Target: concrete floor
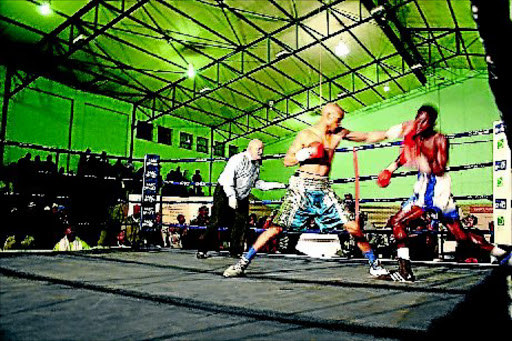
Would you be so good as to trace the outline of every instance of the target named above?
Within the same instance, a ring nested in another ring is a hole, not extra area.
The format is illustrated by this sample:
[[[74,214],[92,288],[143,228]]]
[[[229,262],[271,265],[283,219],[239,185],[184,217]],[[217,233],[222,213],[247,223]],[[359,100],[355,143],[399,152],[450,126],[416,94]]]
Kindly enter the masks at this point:
[[[510,306],[511,288],[510,271],[496,266],[462,265],[441,263],[431,264],[414,264],[418,281],[414,283],[395,283],[370,278],[366,262],[340,259],[323,260],[291,255],[261,255],[251,264],[246,277],[227,279],[222,277],[223,270],[235,261],[223,254],[204,260],[195,259],[194,252],[186,250],[162,250],[154,252],[138,252],[120,249],[82,253],[0,253],[0,336],[2,340],[433,340],[449,339],[453,340],[490,339],[510,332],[512,325]],[[389,268],[396,268],[395,261],[383,262]]]

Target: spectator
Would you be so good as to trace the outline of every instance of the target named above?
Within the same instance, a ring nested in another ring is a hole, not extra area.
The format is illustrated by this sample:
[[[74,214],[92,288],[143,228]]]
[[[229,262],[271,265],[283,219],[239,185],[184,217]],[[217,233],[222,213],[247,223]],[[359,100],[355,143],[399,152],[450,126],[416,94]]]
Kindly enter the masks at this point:
[[[74,229],[69,226],[65,231],[65,235],[55,246],[53,250],[56,251],[74,251],[87,250],[91,248],[86,242],[82,240],[78,237],[76,237]]]
[[[186,222],[185,218],[183,214],[178,214],[177,219],[178,225],[180,226],[176,227],[170,227],[168,231],[169,231],[169,235],[170,247],[173,248],[182,248],[182,235],[186,230]]]
[[[206,206],[201,206],[198,211],[198,216],[194,219],[191,221],[191,225],[202,226],[206,226],[210,223],[209,208]]]
[[[250,228],[257,228],[258,223],[258,219],[256,214],[253,213],[249,215],[248,226]]]
[[[195,173],[192,177],[192,181],[195,183],[193,187],[194,195],[197,196],[204,196],[204,194],[202,188],[198,183],[201,183],[203,181],[202,177],[200,173],[200,170],[196,169],[195,172]]]

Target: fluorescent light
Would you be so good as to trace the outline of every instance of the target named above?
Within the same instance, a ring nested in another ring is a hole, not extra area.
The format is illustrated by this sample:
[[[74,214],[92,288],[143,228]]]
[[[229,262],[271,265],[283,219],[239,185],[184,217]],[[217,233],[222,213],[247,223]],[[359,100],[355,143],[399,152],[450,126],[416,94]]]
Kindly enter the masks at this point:
[[[336,56],[341,57],[343,57],[349,54],[350,52],[350,50],[348,46],[342,41],[341,40],[335,48],[335,52]]]
[[[419,69],[423,67],[422,64],[418,63],[416,64],[415,64],[411,66],[411,70]]]
[[[85,35],[81,34],[80,34],[73,40],[73,44],[74,44],[81,40],[85,40],[86,39]]]
[[[372,9],[370,12],[371,15],[374,16],[381,14],[385,9],[381,4],[380,6],[378,6]]]
[[[39,7],[39,12],[43,15],[48,15],[52,13],[52,10],[49,2],[43,2]]]
[[[278,58],[284,55],[286,55],[290,53],[291,52],[285,51],[287,50],[283,50],[279,52],[278,52],[275,57]]]
[[[208,87],[204,87],[206,88],[203,88],[198,92],[203,93],[209,91],[213,90],[212,89]]]

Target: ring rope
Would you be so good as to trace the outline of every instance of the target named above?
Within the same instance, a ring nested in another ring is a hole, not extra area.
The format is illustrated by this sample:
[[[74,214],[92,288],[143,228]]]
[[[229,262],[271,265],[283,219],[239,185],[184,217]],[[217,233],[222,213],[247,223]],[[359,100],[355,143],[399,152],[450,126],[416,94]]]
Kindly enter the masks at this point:
[[[345,234],[349,235],[348,231],[344,229],[339,229],[335,228],[327,230],[315,229],[299,229],[290,231],[286,230],[282,231],[283,234],[312,233],[333,234]],[[420,235],[423,234],[448,235],[452,235],[449,231],[443,230],[431,230],[426,229],[422,230],[412,230],[408,233]],[[195,225],[167,224],[163,223],[162,226],[180,228],[180,229],[201,230],[207,229],[207,226]],[[385,235],[392,234],[393,230],[390,228],[381,228],[379,229],[364,229],[362,233],[387,234]],[[266,230],[262,228],[251,228],[249,229],[257,233],[261,233]],[[490,231],[483,230],[479,231],[483,234],[487,234],[491,235],[494,234]],[[227,231],[230,229],[226,227],[218,227],[218,231]]]
[[[397,197],[395,198],[377,198],[359,199],[359,203],[383,203],[400,202],[405,201],[409,199],[409,197]],[[466,195],[456,196],[452,197],[457,201],[466,200],[486,200],[493,201],[493,195],[479,195]],[[157,201],[166,204],[170,203],[187,204],[212,204],[211,200],[195,200],[191,201],[175,200],[161,200]],[[249,203],[256,205],[273,205],[282,204],[283,200],[250,200]],[[129,203],[141,203],[141,200],[130,200]]]
[[[485,163],[480,163],[463,165],[447,167],[446,171],[457,171],[475,169],[480,168],[493,167],[493,162],[483,162]],[[217,183],[204,182],[182,181],[163,181],[164,184],[178,185],[189,186],[206,186],[208,187],[217,185]],[[415,175],[419,173],[416,171],[405,171],[401,172],[393,173],[393,177],[403,177]],[[337,184],[354,182],[357,178],[353,177],[351,178],[345,178],[330,180],[332,183]],[[378,175],[365,175],[363,176],[359,176],[359,180],[362,181],[374,180],[378,178]]]

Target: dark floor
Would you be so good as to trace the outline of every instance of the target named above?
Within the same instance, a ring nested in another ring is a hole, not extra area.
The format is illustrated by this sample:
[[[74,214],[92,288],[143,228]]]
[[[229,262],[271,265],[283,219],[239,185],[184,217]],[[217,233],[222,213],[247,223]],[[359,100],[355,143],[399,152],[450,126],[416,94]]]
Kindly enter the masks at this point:
[[[135,252],[127,250],[112,250],[99,252],[65,254],[47,253],[0,253],[0,335],[2,340],[396,340],[487,339],[509,332],[512,325],[510,306],[511,282],[509,271],[495,266],[461,265],[441,263],[433,264],[414,264],[418,281],[414,283],[395,283],[370,278],[365,261],[329,260],[312,259],[304,256],[262,255],[255,260],[244,278],[224,279],[221,272],[235,260],[222,255],[205,260],[196,260],[192,251],[178,250],[163,250],[155,252]],[[383,263],[390,268],[397,266],[391,261]],[[449,337],[454,331],[459,337]]]

